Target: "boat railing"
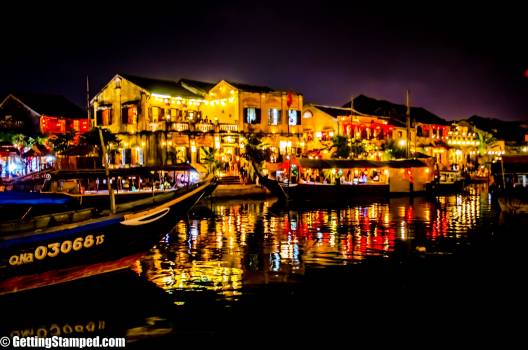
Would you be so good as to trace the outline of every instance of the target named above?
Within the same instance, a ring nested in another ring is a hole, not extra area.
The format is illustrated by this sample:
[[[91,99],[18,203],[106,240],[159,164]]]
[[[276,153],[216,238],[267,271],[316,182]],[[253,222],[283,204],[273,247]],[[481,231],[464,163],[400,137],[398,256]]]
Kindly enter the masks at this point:
[[[25,232],[41,230],[60,225],[71,224],[101,217],[110,214],[108,209],[101,211],[95,208],[85,208],[35,216],[28,218],[12,220],[0,223],[0,232],[5,233],[10,233]],[[149,197],[131,201],[117,205],[116,209],[116,213],[121,213],[133,210],[139,210],[152,205],[154,203],[163,202],[176,197],[190,191],[203,185],[211,180],[207,178],[203,180],[189,185],[185,187],[174,188],[167,191],[160,191]]]

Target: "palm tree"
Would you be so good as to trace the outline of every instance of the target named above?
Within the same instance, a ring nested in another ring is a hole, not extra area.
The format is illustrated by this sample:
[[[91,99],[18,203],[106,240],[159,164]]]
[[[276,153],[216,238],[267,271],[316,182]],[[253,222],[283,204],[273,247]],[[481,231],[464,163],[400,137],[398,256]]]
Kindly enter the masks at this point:
[[[490,133],[480,130],[476,130],[477,135],[479,144],[478,146],[479,154],[482,156],[487,154],[487,148],[493,144],[495,141],[496,143],[496,138]]]
[[[262,163],[269,158],[271,154],[271,150],[269,149],[268,145],[262,142],[261,139],[254,134],[250,134],[246,138],[245,153],[245,157],[250,161],[255,172],[259,179],[262,179],[263,177],[261,170]]]
[[[220,168],[220,161],[218,161],[215,157],[217,150],[213,148],[209,148],[205,147],[204,146],[203,151],[206,155],[200,160],[203,161],[207,166],[208,172],[213,174],[217,171],[216,170]]]
[[[14,145],[17,145],[20,150],[22,150],[25,148],[27,140],[27,138],[25,135],[21,134],[14,134],[11,140]]]

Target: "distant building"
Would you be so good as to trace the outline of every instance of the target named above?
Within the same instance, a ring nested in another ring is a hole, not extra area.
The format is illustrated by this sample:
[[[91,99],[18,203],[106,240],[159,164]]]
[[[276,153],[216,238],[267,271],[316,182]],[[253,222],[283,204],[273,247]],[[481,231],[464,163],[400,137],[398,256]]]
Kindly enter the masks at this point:
[[[406,139],[406,130],[400,122],[383,117],[363,114],[352,108],[337,107],[313,104],[305,104],[303,111],[303,126],[304,138],[307,144],[307,151],[319,148],[327,148],[332,145],[332,138],[339,135],[346,137],[352,142],[365,142],[370,146],[367,152],[372,159],[381,159],[383,145],[392,140],[397,142]],[[323,152],[326,157],[330,156],[330,152]]]
[[[14,93],[9,95],[0,102],[0,109],[3,111],[0,114],[0,130],[20,133],[29,136],[34,136],[39,134],[50,135],[62,134],[68,132],[84,133],[90,130],[90,124],[85,111],[64,97],[59,95],[54,95],[27,93]]]
[[[403,136],[409,144],[410,154],[423,154],[435,158],[438,164],[447,167],[449,163],[447,153],[449,147],[446,142],[450,128],[450,123],[433,113],[421,107],[410,107],[410,133],[409,137]],[[353,98],[353,108],[360,113],[387,118],[389,118],[389,125],[400,126],[397,132],[401,133],[405,129],[404,136],[406,133],[407,111],[407,106],[373,98],[362,95]],[[342,107],[350,108],[351,101]]]

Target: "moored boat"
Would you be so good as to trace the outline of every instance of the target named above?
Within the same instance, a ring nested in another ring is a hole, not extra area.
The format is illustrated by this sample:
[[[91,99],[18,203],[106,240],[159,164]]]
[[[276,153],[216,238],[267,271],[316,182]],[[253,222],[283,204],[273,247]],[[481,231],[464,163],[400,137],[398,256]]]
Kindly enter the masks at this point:
[[[466,179],[462,176],[460,172],[454,171],[442,170],[437,173],[434,180],[427,186],[427,190],[430,194],[437,195],[456,193],[459,193],[463,191],[466,184]]]
[[[431,181],[431,167],[421,160],[413,159],[384,161],[325,159],[325,160],[300,158],[292,161],[293,165],[289,175],[286,171],[279,174],[276,179],[263,179],[262,182],[270,191],[283,200],[296,201],[346,201],[369,198],[387,197],[391,195],[401,194],[420,193],[425,191],[427,183]]]
[[[504,156],[499,160],[492,164],[492,183],[490,186],[490,190],[496,198],[502,212],[510,214],[528,214],[528,156]]]
[[[80,205],[73,197],[60,193],[0,193],[0,205],[4,214],[8,212],[18,219],[3,220],[0,224],[0,279],[17,276],[39,273],[61,268],[77,266],[115,259],[148,249],[158,241],[162,235],[172,228],[183,215],[206,193],[215,185],[212,176],[179,188],[172,188],[159,193],[152,193],[147,197],[116,204],[115,212],[109,209],[102,209],[99,205],[91,206]],[[108,199],[108,195],[100,197]]]

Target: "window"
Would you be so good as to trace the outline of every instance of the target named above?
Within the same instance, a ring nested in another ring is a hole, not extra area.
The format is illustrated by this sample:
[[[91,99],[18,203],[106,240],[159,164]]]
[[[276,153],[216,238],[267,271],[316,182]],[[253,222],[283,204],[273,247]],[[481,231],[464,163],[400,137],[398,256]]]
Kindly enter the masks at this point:
[[[280,119],[281,110],[279,109],[271,108],[273,109],[269,109],[268,116],[268,125],[279,125],[281,117]]]
[[[126,105],[122,107],[121,115],[122,113],[122,124],[135,124],[137,120],[137,106],[135,105]]]
[[[301,125],[300,111],[296,110],[290,110],[292,109],[288,110],[288,121],[289,125]]]
[[[112,109],[110,108],[104,108],[97,110],[96,117],[97,121],[97,125],[102,126],[107,126],[112,124]]]
[[[151,116],[150,120],[151,122],[156,123],[159,121],[161,112],[161,108],[159,107],[151,107]]]
[[[260,124],[261,120],[260,109],[258,108],[251,107],[247,108],[244,108],[244,122],[247,124]]]

